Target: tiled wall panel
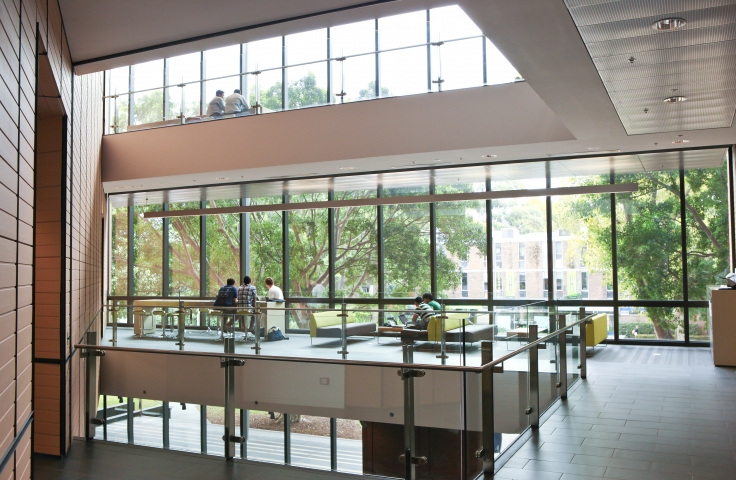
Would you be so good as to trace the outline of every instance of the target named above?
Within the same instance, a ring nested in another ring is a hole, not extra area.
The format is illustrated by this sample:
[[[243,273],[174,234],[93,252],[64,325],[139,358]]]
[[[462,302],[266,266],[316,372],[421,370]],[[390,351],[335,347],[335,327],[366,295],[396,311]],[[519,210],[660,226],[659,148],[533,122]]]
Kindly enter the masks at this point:
[[[31,450],[57,455],[64,454],[73,436],[83,435],[84,403],[83,378],[84,362],[71,346],[82,339],[101,305],[103,216],[104,197],[101,188],[99,151],[102,131],[102,73],[79,78],[74,76],[58,0],[0,0],[0,454],[17,438],[32,412],[34,416],[33,430],[28,429],[19,440],[14,459],[0,473],[0,479],[30,479]],[[61,128],[47,130],[56,134],[41,138],[36,109],[36,88],[37,26],[40,39],[67,116],[66,138],[61,138]],[[37,164],[45,167],[36,171]]]

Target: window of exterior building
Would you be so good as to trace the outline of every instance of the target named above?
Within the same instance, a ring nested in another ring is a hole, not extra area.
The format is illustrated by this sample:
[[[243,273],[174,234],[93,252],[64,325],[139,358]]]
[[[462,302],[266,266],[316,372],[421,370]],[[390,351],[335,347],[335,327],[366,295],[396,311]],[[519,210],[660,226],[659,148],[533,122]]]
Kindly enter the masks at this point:
[[[588,298],[588,273],[584,271],[582,272],[581,273],[581,286],[582,298]]]
[[[520,269],[526,268],[526,244],[524,243],[519,243],[519,256],[518,260]]]
[[[563,272],[555,272],[555,286],[556,294],[558,297],[562,295],[563,291]]]
[[[467,299],[468,295],[468,274],[463,272],[462,277],[462,281],[461,286],[462,290],[462,297]]]
[[[526,296],[526,274],[520,272],[519,277],[519,297],[521,298],[525,298]]]
[[[556,241],[555,243],[554,241],[554,245],[555,265],[554,263],[555,268],[561,268],[563,265],[563,246],[561,241]]]
[[[495,266],[498,268],[502,268],[502,247],[500,243],[496,243],[495,246]]]

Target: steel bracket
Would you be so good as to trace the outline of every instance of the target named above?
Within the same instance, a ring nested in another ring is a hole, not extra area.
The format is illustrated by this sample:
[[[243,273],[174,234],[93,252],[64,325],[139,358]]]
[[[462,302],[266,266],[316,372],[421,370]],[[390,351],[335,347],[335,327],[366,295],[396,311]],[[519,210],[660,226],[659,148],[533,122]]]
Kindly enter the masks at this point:
[[[100,357],[105,356],[105,351],[99,350],[89,350],[81,352],[80,357],[83,358],[96,357]]]
[[[423,456],[419,457],[412,457],[411,459],[411,463],[415,465],[425,465],[429,462],[428,461],[426,456]],[[406,462],[406,456],[407,455],[403,454],[399,456],[399,460],[402,464]]]
[[[220,362],[220,366],[221,368],[225,368],[231,366],[235,367],[238,366],[244,366],[245,362],[244,360],[240,359],[221,359]]]
[[[407,379],[412,378],[424,377],[427,373],[423,370],[410,369],[404,370],[401,369],[397,371],[397,375],[401,377],[402,381]]]

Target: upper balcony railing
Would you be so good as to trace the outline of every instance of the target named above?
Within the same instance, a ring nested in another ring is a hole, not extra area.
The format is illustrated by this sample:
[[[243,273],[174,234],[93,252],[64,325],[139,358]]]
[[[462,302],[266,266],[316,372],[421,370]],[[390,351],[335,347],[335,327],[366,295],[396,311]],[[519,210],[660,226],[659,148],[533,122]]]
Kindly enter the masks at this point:
[[[401,34],[380,26],[377,18],[374,30],[339,33],[339,29],[350,25],[306,33],[319,33],[299,45],[300,34],[282,37],[133,66],[126,72],[109,71],[106,92],[106,130],[108,134],[326,105],[519,81],[524,80],[457,6],[427,11],[426,34]],[[243,93],[249,108],[243,110],[211,113],[208,108],[218,89],[229,95],[236,89]],[[446,8],[455,8],[449,13],[455,22],[469,22],[468,35],[459,34],[462,29],[448,27],[449,34],[446,39],[438,29],[439,20],[429,21],[431,11],[436,19]],[[415,41],[424,37],[426,41]]]

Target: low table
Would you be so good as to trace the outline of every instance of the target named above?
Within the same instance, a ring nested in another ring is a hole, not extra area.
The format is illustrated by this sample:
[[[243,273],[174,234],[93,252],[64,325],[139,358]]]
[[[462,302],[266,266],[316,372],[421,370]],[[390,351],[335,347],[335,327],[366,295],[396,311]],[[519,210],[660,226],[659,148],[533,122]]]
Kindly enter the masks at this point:
[[[378,343],[380,343],[380,337],[384,336],[389,337],[400,337],[402,332],[405,327],[403,326],[380,326],[377,328],[377,332],[376,338]]]

